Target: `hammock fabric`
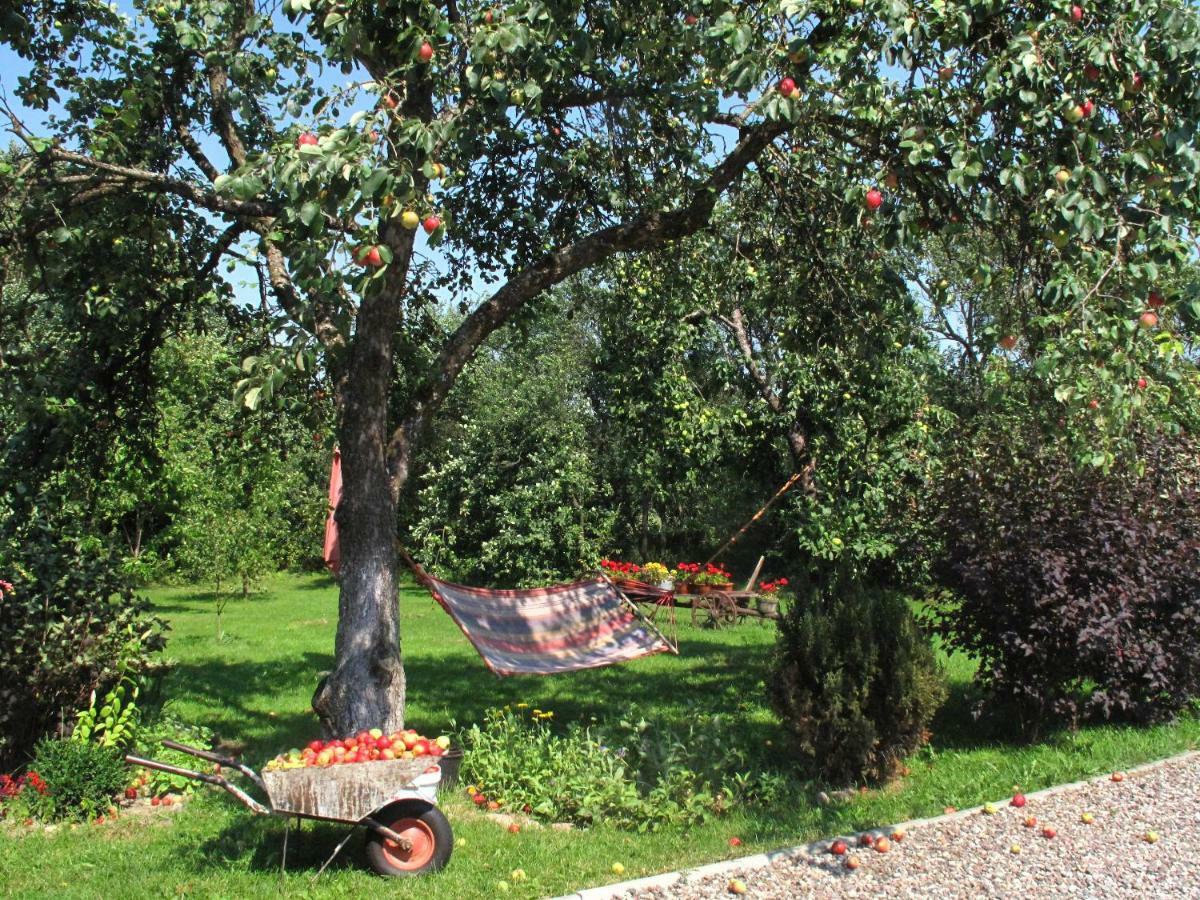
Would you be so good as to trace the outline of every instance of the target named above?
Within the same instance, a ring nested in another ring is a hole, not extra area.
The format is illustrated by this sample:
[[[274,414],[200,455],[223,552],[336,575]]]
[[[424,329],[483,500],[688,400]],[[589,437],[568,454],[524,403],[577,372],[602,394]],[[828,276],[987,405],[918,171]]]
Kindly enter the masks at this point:
[[[334,575],[338,575],[340,568],[340,544],[335,512],[341,498],[342,488],[341,458],[339,449],[334,449],[328,492],[328,511],[325,526],[325,534],[323,550],[323,558],[326,565]]]
[[[534,674],[549,675],[619,663],[661,652],[679,652],[605,577],[567,584],[526,590],[495,590],[464,586],[438,580],[414,565],[414,571],[480,654],[488,668],[498,675]]]

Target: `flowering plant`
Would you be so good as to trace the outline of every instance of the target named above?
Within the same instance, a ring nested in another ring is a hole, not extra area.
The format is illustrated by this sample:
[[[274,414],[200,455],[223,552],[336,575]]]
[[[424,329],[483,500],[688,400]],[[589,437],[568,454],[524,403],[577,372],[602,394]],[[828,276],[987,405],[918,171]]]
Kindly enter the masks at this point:
[[[667,567],[661,563],[657,562],[651,562],[641,566],[641,572],[642,580],[652,584],[657,584],[667,580],[671,574]]]
[[[693,582],[700,569],[699,563],[691,563],[679,562],[676,567],[674,577],[676,581],[686,583]]]
[[[0,580],[0,600],[4,599],[6,592],[12,594],[15,590],[15,589],[11,582],[1,579]]]
[[[759,584],[759,591],[764,594],[771,595],[775,594],[783,587],[787,587],[789,582],[785,576],[771,581],[765,581]]]
[[[732,582],[732,574],[722,565],[716,565],[709,563],[704,566],[704,570],[693,576],[693,582],[697,584],[706,585],[719,585]]]
[[[32,770],[15,778],[5,774],[0,776],[0,819],[7,818],[14,821],[21,820],[28,820],[39,812],[49,791],[47,784],[36,771]]]
[[[623,578],[634,579],[641,573],[641,567],[634,563],[608,559],[603,559],[600,563],[601,567],[610,573]]]

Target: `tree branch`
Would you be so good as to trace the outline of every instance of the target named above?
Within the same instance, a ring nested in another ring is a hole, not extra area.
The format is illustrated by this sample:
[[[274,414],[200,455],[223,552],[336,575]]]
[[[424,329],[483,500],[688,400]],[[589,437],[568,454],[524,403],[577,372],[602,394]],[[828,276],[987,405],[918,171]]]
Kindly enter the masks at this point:
[[[596,231],[569,246],[548,255],[516,274],[462,322],[433,362],[431,378],[415,391],[408,413],[389,441],[388,456],[391,463],[419,438],[434,413],[447,396],[458,375],[483,341],[526,303],[546,289],[617,253],[649,249],[698,231],[708,221],[720,195],[743,173],[744,169],[787,127],[781,123],[769,122],[744,131],[735,147],[696,190],[689,203],[669,211],[650,213],[628,222]]]
[[[82,166],[137,182],[180,197],[210,211],[231,215],[258,217],[275,215],[278,211],[274,205],[261,201],[243,201],[219,195],[215,191],[203,189],[190,182],[160,173],[102,162],[85,155],[54,146],[44,154],[52,159]]]

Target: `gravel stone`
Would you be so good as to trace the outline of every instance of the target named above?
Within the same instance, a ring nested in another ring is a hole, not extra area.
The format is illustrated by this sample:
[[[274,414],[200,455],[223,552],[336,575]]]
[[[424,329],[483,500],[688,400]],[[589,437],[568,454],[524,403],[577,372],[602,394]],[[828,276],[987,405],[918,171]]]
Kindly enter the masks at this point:
[[[907,836],[887,853],[852,847],[862,866],[855,871],[845,869],[842,859],[825,852],[805,850],[760,867],[687,877],[671,885],[628,892],[619,896],[633,900],[680,900],[730,896],[729,880],[736,877],[747,884],[747,898],[920,898],[926,900],[991,897],[1087,900],[1115,898],[1200,898],[1200,753],[1128,773],[1121,783],[1105,777],[1046,795],[1028,795],[1028,806],[1019,810],[997,800],[998,813],[988,816],[977,810],[908,827]],[[1057,829],[1057,836],[1047,840],[1040,831],[1045,824]],[[1024,828],[1023,821],[1029,815],[1038,817],[1038,828]],[[1144,839],[1150,829],[1161,837],[1153,845]],[[1095,815],[1092,825],[1080,821],[1085,810]],[[855,845],[857,835],[844,838]]]

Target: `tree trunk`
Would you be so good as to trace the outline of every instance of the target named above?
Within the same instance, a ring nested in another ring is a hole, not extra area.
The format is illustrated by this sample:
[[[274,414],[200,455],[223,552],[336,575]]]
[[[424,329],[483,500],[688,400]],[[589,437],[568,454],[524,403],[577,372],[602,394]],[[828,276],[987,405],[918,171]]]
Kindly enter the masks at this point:
[[[394,260],[383,285],[364,299],[359,309],[343,387],[338,394],[341,411],[339,434],[344,489],[336,514],[341,550],[341,579],[334,668],[315,693],[312,704],[327,735],[347,735],[377,727],[387,732],[403,729],[406,685],[400,649],[396,538],[396,497],[400,486],[389,475],[387,454],[389,393],[392,379],[393,336],[398,325],[413,235],[397,226],[380,234],[393,250]]]

